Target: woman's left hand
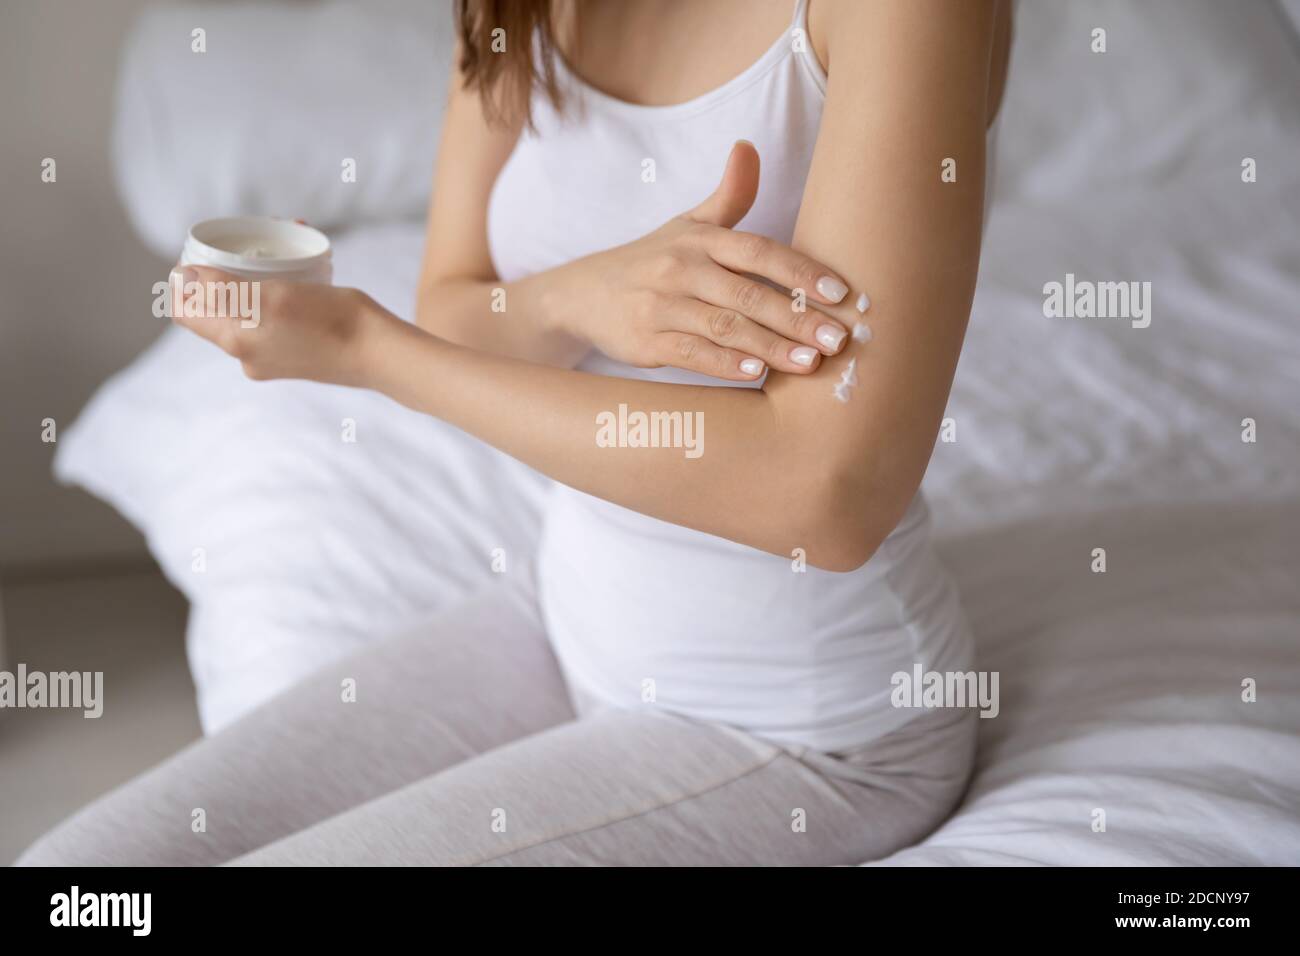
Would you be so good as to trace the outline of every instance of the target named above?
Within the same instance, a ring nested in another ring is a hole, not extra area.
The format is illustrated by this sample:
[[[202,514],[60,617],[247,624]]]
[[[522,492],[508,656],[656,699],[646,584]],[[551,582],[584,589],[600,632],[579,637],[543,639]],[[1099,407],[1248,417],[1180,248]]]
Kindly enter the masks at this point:
[[[173,321],[214,343],[240,362],[250,379],[306,379],[333,384],[364,386],[371,344],[384,325],[401,321],[357,289],[271,279],[249,280],[207,267],[188,265],[176,267],[169,282]],[[183,291],[178,295],[178,285],[183,281]]]

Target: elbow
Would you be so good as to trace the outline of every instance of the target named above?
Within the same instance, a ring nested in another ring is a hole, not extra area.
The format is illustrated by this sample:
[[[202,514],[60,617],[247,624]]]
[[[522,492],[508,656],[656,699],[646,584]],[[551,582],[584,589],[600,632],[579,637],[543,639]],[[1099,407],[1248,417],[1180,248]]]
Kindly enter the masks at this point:
[[[878,497],[865,492],[860,481],[833,480],[817,482],[818,488],[810,489],[804,500],[809,503],[800,518],[798,527],[791,529],[791,537],[802,539],[796,546],[803,549],[807,563],[821,570],[838,573],[855,572],[868,563],[892,528],[892,524],[882,530],[882,504]]]
[[[869,552],[860,550],[848,550],[838,554],[831,553],[829,560],[816,566],[825,571],[845,574],[854,572],[865,566],[873,555],[874,551]]]
[[[864,534],[850,534],[841,528],[825,535],[815,536],[806,547],[807,563],[820,570],[837,573],[850,573],[858,570],[868,563],[879,546],[879,542]]]

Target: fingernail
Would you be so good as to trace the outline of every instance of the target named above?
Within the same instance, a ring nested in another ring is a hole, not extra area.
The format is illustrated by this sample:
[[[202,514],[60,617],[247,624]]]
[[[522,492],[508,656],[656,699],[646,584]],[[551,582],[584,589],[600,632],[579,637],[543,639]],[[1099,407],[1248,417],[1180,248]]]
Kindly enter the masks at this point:
[[[742,373],[751,376],[759,376],[764,370],[765,366],[763,362],[755,358],[748,358],[743,360],[739,363],[739,367]]]
[[[858,312],[864,314],[870,308],[870,300],[865,293],[861,293],[856,301],[855,306]]]
[[[810,347],[801,346],[792,349],[789,355],[790,359],[796,364],[803,366],[811,366],[818,354],[816,350]]]
[[[818,293],[832,302],[839,303],[848,292],[847,286],[840,280],[832,276],[823,276],[816,281],[816,289]]]
[[[827,323],[819,327],[816,332],[816,339],[821,345],[833,353],[839,349],[844,340],[846,333],[844,329],[838,326]]]

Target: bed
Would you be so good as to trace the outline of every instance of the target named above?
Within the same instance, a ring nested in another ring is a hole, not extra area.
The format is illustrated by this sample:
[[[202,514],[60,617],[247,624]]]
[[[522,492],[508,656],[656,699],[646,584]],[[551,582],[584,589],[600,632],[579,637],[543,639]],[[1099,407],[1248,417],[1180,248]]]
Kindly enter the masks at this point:
[[[982,721],[977,771],[961,808],[925,841],[870,865],[1300,865],[1300,163],[1300,40],[1280,2],[1022,3],[992,208],[972,322],[947,415],[951,423],[925,478],[941,552],[958,582],[977,637],[978,668],[1000,674],[999,716]],[[527,558],[546,481],[470,438],[372,395],[300,383],[251,383],[207,344],[173,330],[99,391],[58,447],[56,475],[106,499],[144,531],[159,565],[193,603],[187,639],[205,730],[213,732],[326,660],[398,629],[473,590],[497,586],[492,549]],[[295,171],[292,150],[252,165],[232,151],[217,164],[177,142],[181,114],[202,95],[202,73],[169,88],[157,79],[182,75],[160,50],[177,13],[158,9],[137,24],[123,71],[118,154],[122,194],[144,238],[163,254],[177,248],[186,223],[216,212],[304,215],[336,236],[336,282],[362,287],[399,314],[409,315],[422,238],[421,213],[447,37],[444,23],[416,4],[386,1],[362,14],[351,4],[215,10],[209,28],[248,31],[240,57],[277,44],[277,30],[319,36],[303,49],[351,42],[385,49],[389,71],[333,78],[319,62],[322,101],[339,98],[317,133],[330,157],[372,148],[379,174],[362,195]],[[1045,316],[1046,284],[1079,280],[1150,282],[1150,320]],[[293,90],[272,86],[238,112],[251,137],[267,127],[248,120],[286,114]],[[355,421],[357,442],[339,440],[342,419]]]

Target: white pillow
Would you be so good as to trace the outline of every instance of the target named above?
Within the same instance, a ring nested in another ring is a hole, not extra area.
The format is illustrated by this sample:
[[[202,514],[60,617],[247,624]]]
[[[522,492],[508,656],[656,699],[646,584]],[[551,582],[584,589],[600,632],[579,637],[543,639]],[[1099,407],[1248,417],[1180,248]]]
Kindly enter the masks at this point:
[[[301,217],[322,228],[422,216],[426,207],[453,46],[450,4],[445,0],[369,0],[366,4],[331,1],[315,3],[160,5],[149,8],[130,32],[120,73],[113,150],[118,187],[134,226],[153,251],[166,258],[175,257],[191,224],[210,217],[249,214]],[[206,52],[193,52],[195,30],[202,30]],[[355,182],[344,181],[344,162],[355,161]]]
[[[531,470],[442,422],[407,410],[374,393],[294,381],[257,383],[246,380],[237,364],[196,336],[171,327],[143,356],[104,385],[59,443],[54,472],[61,481],[78,485],[111,503],[141,530],[165,574],[193,603],[188,643],[203,728],[213,733],[335,655],[410,625],[494,580],[493,552],[500,548],[507,574],[530,557],[547,481]],[[423,227],[412,224],[369,227],[336,241],[335,272],[339,284],[361,287],[401,315],[416,279]],[[350,421],[355,426],[355,443],[343,440]]]

